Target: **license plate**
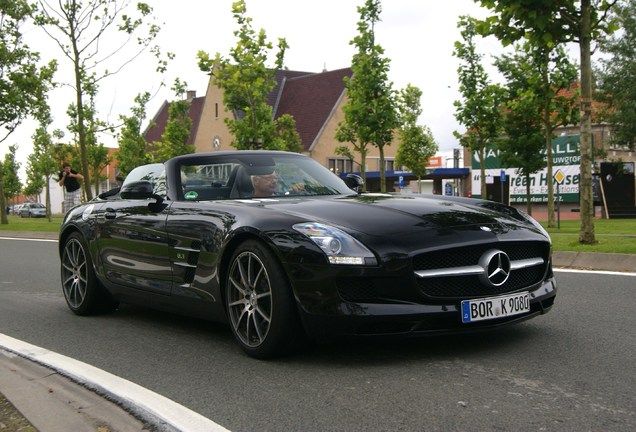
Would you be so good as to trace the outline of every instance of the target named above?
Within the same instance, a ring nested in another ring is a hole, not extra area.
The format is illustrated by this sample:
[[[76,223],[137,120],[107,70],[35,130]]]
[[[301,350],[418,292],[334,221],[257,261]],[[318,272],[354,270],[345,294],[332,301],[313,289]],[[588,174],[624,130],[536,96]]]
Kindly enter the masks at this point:
[[[472,300],[466,300],[461,302],[462,316],[462,322],[466,323],[484,320],[493,319],[517,315],[530,311],[529,295],[528,291],[511,295]]]

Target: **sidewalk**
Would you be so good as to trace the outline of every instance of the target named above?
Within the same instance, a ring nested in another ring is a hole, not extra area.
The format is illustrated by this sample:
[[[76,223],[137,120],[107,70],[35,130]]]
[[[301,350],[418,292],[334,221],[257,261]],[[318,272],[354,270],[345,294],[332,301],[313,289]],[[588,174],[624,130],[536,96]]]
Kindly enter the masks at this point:
[[[0,430],[10,432],[137,432],[141,431],[174,432],[180,431],[207,432],[228,432],[226,429],[201,415],[163,396],[127,380],[90,365],[0,333]]]
[[[94,432],[98,431],[121,432],[134,432],[150,430],[143,423],[122,408],[82,386],[43,366],[0,348],[0,402],[6,396],[0,408],[0,431],[77,432]]]

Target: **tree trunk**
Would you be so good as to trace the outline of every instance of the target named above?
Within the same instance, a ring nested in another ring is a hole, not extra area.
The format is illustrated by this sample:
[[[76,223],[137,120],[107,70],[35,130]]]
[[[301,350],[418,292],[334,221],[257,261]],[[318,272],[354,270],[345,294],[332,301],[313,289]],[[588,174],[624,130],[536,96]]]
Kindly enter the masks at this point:
[[[86,132],[84,122],[83,88],[82,85],[82,71],[80,67],[80,58],[76,43],[77,39],[73,36],[74,62],[75,82],[77,117],[78,141],[79,141],[81,165],[80,170],[84,178],[83,183],[86,198],[86,202],[92,200],[92,195],[87,152],[86,143]]]
[[[592,77],[590,45],[591,41],[591,9],[590,0],[581,0],[580,40],[581,84],[581,115],[580,138],[580,225],[579,242],[583,244],[592,244],[596,243],[594,231],[594,219],[592,180],[592,142],[591,125],[592,103]]]
[[[367,191],[366,172],[366,151],[361,150],[360,152],[361,158],[360,170],[361,176],[363,181],[362,192],[366,192]]]
[[[380,160],[380,192],[382,193],[386,193],[386,178],[384,156],[384,150],[383,146],[379,146]]]
[[[552,157],[552,129],[550,116],[551,114],[549,107],[549,103],[546,103],[544,115],[544,124],[546,144],[546,153],[547,183],[547,191],[548,195],[547,199],[548,227],[555,227],[555,217],[554,213],[555,209],[554,198],[554,187]]]
[[[0,224],[4,225],[8,224],[8,220],[6,212],[6,203],[5,199],[3,185],[4,187],[3,174],[3,166],[0,162]]]
[[[525,176],[526,184],[526,191],[527,207],[526,211],[528,215],[532,215],[532,208],[531,195],[530,174],[526,172]]]
[[[53,221],[52,220],[51,208],[50,197],[50,176],[46,176],[45,195],[45,200],[46,214],[49,222]]]
[[[485,146],[481,146],[478,151],[480,160],[481,187],[481,199],[487,199],[486,177],[485,174]]]

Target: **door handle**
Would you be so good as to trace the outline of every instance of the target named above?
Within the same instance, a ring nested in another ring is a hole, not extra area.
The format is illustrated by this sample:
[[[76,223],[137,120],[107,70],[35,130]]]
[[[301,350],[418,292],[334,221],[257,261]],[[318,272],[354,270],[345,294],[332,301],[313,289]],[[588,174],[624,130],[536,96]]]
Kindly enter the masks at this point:
[[[104,215],[105,219],[115,219],[117,215],[116,211],[115,210],[111,208],[107,208],[105,211]]]

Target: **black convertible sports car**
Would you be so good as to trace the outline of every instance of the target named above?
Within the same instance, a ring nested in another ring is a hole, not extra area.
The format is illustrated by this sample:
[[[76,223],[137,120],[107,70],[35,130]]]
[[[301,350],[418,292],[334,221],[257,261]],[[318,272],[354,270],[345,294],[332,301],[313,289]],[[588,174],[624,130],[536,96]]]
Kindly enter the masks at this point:
[[[267,357],[286,353],[305,337],[318,340],[336,336],[404,336],[483,329],[524,320],[549,311],[555,299],[556,285],[551,266],[551,239],[536,221],[516,209],[492,202],[467,198],[360,193],[351,189],[358,185],[352,176],[347,183],[310,158],[294,153],[263,151],[233,151],[179,156],[164,163],[141,166],[129,173],[120,190],[108,193],[68,211],[60,232],[61,281],[68,306],[78,315],[115,310],[120,302],[135,303],[193,316],[228,322],[238,343],[252,357]]]

